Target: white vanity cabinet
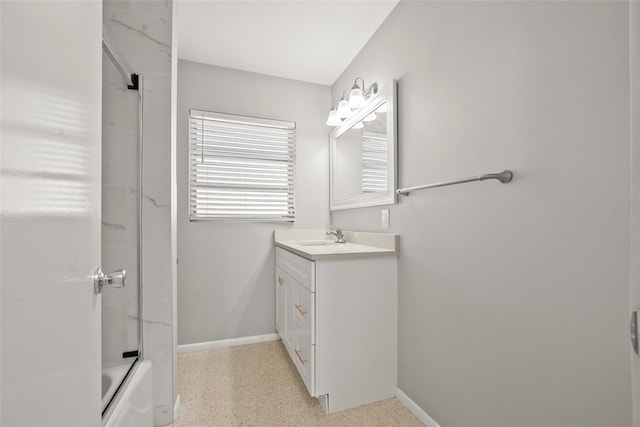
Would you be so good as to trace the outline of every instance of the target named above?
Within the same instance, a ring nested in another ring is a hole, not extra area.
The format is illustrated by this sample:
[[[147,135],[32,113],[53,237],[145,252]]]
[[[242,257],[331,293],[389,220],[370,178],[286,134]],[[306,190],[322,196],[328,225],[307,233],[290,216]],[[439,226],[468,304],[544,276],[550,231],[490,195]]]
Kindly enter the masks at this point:
[[[397,254],[351,255],[347,257],[331,256],[309,259],[276,246],[276,327],[310,394],[319,399],[327,414],[395,396],[397,383]]]

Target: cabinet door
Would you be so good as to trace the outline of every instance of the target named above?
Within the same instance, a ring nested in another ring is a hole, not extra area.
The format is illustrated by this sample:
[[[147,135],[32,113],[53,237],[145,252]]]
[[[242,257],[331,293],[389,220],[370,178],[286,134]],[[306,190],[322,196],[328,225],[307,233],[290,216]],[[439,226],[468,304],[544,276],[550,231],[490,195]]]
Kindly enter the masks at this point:
[[[281,267],[276,266],[275,271],[276,279],[275,283],[276,293],[276,329],[283,340],[285,340],[286,332],[286,311],[287,303],[286,305],[285,279],[285,275],[280,268]]]
[[[278,266],[276,265],[275,271],[276,275],[276,327],[279,334],[282,339],[285,346],[293,356],[292,350],[295,344],[293,334],[295,328],[293,311],[294,303],[294,290],[297,285],[295,280],[288,274]]]

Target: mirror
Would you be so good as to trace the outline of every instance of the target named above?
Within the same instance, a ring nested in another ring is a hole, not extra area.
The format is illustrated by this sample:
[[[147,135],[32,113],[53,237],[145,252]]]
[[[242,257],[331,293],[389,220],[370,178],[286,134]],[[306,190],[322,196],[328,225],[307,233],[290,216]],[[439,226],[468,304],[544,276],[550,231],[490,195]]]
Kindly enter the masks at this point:
[[[396,203],[396,80],[384,87],[362,107],[331,131],[330,158],[330,176],[331,210],[337,210]]]

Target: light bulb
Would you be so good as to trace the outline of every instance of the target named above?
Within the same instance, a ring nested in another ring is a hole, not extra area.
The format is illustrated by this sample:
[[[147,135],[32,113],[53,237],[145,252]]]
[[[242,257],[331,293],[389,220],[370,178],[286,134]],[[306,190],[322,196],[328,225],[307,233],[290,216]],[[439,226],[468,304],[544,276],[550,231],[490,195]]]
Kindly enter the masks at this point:
[[[346,118],[350,116],[352,113],[348,103],[349,102],[344,99],[342,99],[338,104],[337,112],[336,112],[338,117],[342,119],[342,118]]]
[[[360,121],[358,122],[352,126],[352,129],[359,129],[363,128],[364,125],[363,125],[362,121]]]
[[[341,124],[342,123],[341,119],[337,116],[336,111],[337,110],[333,109],[331,110],[330,110],[328,118],[326,122],[326,125],[331,126],[337,126]]]
[[[361,120],[364,122],[375,121],[376,119],[376,117],[375,112],[372,112],[372,113],[368,115],[364,118]]]
[[[349,107],[352,109],[358,109],[364,105],[365,101],[362,91],[356,84],[350,91],[349,98]]]

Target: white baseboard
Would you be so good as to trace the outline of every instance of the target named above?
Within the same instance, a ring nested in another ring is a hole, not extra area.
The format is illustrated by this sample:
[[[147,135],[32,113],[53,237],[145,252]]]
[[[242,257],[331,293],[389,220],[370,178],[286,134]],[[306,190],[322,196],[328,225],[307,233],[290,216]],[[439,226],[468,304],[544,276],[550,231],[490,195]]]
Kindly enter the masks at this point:
[[[396,391],[396,396],[400,402],[404,404],[416,417],[428,427],[441,427],[438,423],[421,408],[411,399],[403,392],[399,388]]]
[[[263,342],[279,340],[280,336],[276,333],[261,335],[236,338],[214,341],[190,344],[180,345],[177,346],[177,352],[181,353],[207,350],[237,346],[241,345],[259,343]]]

